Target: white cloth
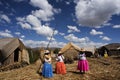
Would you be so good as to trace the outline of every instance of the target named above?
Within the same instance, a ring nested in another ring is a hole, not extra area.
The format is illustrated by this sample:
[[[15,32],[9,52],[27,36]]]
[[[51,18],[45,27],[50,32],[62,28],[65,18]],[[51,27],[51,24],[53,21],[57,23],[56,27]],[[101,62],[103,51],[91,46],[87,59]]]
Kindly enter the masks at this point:
[[[55,59],[60,62],[64,62],[64,56],[62,54],[61,56],[59,56]]]
[[[45,62],[51,63],[51,58],[47,59],[45,57]]]
[[[84,53],[83,54],[79,54],[79,56],[78,56],[80,60],[86,60],[86,57]]]

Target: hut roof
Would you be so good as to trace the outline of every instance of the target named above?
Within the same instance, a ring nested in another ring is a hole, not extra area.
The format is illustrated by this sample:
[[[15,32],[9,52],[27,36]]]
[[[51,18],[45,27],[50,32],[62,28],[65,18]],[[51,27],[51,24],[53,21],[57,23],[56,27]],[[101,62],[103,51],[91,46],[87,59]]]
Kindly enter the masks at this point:
[[[13,51],[19,47],[20,51],[21,50],[26,47],[24,45],[18,38],[3,38],[1,39],[0,40],[0,53],[1,51],[0,55],[2,55],[2,59],[4,59],[8,57],[12,52],[15,52]]]
[[[103,46],[105,47],[109,50],[116,50],[120,47],[120,43],[113,43]]]
[[[68,50],[72,47],[77,50],[80,51],[81,49],[77,46],[71,42],[69,43],[63,47],[60,51],[63,53]]]
[[[116,48],[119,50],[120,50],[120,47]]]
[[[95,48],[92,46],[88,47],[83,48],[86,50],[84,51],[88,51],[94,53]]]
[[[7,44],[13,40],[14,39],[9,38],[5,39],[7,38],[2,38],[4,39],[0,39],[0,50]]]

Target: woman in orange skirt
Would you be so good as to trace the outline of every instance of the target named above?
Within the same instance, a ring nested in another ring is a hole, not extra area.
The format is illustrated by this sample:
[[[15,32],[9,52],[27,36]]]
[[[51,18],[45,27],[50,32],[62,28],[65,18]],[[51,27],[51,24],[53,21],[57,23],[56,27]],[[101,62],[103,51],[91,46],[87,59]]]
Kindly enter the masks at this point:
[[[59,52],[57,58],[56,59],[57,61],[56,66],[56,70],[55,70],[57,74],[66,74],[66,67],[64,63],[64,57],[61,52]]]

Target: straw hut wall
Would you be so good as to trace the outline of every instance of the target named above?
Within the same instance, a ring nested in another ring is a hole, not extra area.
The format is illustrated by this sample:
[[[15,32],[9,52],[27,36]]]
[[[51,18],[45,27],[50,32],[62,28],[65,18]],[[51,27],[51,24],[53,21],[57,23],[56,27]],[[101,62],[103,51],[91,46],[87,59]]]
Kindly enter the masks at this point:
[[[60,50],[63,54],[65,58],[64,62],[65,60],[65,63],[73,63],[75,59],[76,61],[77,59],[77,57],[80,50],[80,48],[74,44],[70,42],[71,43],[69,43],[66,45]]]
[[[3,65],[14,64],[12,63],[19,62],[24,62],[28,64],[29,64],[29,55],[23,43],[17,38],[3,38],[1,39],[0,40],[0,63]]]

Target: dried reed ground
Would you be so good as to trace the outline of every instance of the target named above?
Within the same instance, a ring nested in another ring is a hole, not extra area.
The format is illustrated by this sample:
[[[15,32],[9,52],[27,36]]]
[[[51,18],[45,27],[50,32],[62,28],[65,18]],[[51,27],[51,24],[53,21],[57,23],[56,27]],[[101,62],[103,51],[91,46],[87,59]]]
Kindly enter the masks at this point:
[[[39,66],[39,62],[38,60],[35,64],[31,64],[25,67],[17,69],[15,69],[8,71],[0,72],[0,80],[120,80],[120,57],[110,57],[106,58],[87,58],[89,62],[90,70],[85,74],[80,74],[78,70],[76,70],[77,65],[77,61],[76,61],[72,64],[66,64],[67,72],[67,74],[65,75],[55,74],[54,72],[54,77],[52,78],[45,78],[41,76],[41,75],[37,73],[37,70]],[[55,70],[55,62],[52,63],[53,67],[53,70]]]

